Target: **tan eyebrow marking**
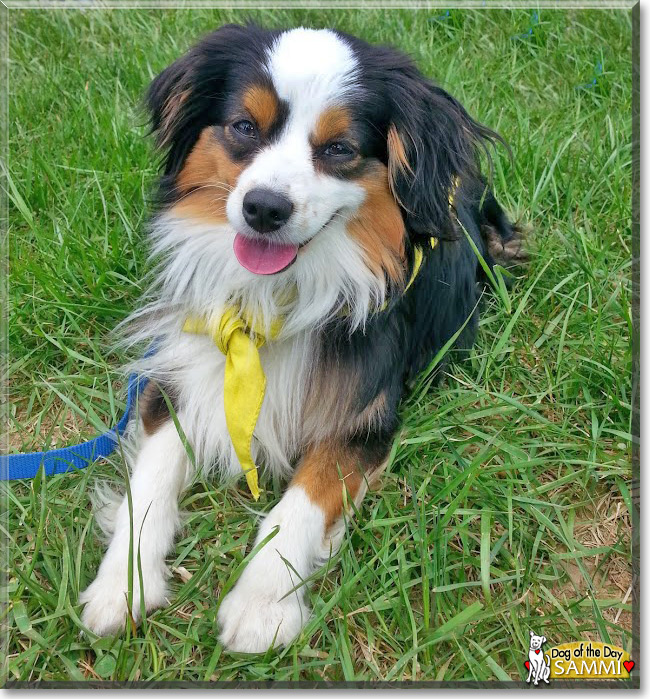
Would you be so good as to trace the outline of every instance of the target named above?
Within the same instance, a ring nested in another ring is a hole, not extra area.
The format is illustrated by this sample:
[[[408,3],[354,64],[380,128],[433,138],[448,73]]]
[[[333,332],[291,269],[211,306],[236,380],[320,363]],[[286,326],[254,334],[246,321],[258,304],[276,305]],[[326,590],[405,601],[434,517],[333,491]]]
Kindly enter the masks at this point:
[[[328,108],[320,114],[312,135],[312,144],[316,146],[320,146],[344,136],[349,132],[351,125],[351,119],[349,111],[345,108],[340,106],[336,106]]]
[[[258,127],[264,132],[268,132],[277,118],[279,111],[279,106],[278,97],[272,89],[261,85],[253,85],[246,90],[243,97],[242,103],[244,107],[256,122]]]

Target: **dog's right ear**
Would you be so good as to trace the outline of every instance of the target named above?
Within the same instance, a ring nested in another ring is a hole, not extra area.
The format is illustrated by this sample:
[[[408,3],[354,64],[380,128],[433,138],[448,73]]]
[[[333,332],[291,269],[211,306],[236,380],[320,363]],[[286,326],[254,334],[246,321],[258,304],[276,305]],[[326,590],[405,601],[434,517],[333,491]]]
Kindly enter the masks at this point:
[[[257,28],[235,25],[226,25],[207,36],[157,76],[150,85],[146,97],[146,103],[150,116],[151,132],[155,134],[158,147],[165,151],[164,170],[165,175],[177,174],[203,128],[212,123],[217,123],[223,103],[223,94],[235,53],[250,40],[248,34]]]
[[[416,236],[437,237],[454,234],[450,203],[454,198],[459,184],[480,179],[479,153],[491,142],[499,140],[499,136],[472,119],[462,105],[448,93],[426,79],[408,58],[396,52],[384,53],[384,65],[390,65],[390,122],[387,134],[387,152],[389,183],[396,201],[400,204],[409,233]]]
[[[534,632],[531,629],[530,634],[531,638],[535,636]]]

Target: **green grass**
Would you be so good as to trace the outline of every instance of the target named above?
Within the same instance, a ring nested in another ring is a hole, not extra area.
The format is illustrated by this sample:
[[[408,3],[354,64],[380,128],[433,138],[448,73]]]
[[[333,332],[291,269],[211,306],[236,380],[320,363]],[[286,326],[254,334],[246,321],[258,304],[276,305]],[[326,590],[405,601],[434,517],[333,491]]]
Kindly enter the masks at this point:
[[[308,584],[315,617],[292,647],[261,657],[229,654],[216,641],[215,616],[219,595],[252,543],[256,523],[249,509],[267,511],[282,494],[280,483],[269,483],[260,505],[252,505],[242,483],[238,492],[214,483],[197,482],[182,498],[188,520],[169,562],[190,581],[173,576],[171,608],[155,612],[137,633],[102,640],[80,636],[78,594],[93,578],[102,553],[87,495],[95,479],[122,480],[119,468],[99,462],[81,473],[8,485],[7,604],[1,612],[9,643],[4,669],[6,680],[114,679],[119,680],[521,680],[530,627],[554,644],[588,638],[612,642],[631,650],[632,521],[631,478],[631,14],[623,11],[542,11],[531,35],[520,37],[531,25],[530,13],[522,11],[319,11],[61,11],[10,12],[9,247],[9,446],[18,451],[79,442],[112,424],[123,409],[124,387],[107,339],[109,331],[134,307],[145,268],[144,225],[156,169],[137,103],[150,79],[202,34],[225,22],[251,16],[269,25],[332,26],[407,50],[481,121],[500,131],[512,146],[514,162],[501,152],[495,160],[495,188],[503,206],[534,229],[531,266],[506,298],[492,298],[485,304],[479,339],[471,358],[454,364],[441,388],[429,389],[425,380],[403,410],[404,424],[381,490],[370,494],[349,527],[341,553]]]

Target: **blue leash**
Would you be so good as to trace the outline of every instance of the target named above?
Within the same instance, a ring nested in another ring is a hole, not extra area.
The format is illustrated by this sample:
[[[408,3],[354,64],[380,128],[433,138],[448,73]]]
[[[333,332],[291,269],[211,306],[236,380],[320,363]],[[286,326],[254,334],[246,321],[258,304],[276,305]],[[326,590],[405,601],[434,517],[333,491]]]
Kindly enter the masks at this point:
[[[42,465],[47,476],[63,473],[73,469],[83,469],[98,459],[108,456],[115,450],[117,443],[117,437],[123,433],[128,423],[129,417],[138,396],[146,386],[148,378],[132,374],[129,378],[126,410],[116,426],[99,436],[79,445],[62,448],[49,451],[20,454],[0,455],[0,480],[30,479],[35,477]]]

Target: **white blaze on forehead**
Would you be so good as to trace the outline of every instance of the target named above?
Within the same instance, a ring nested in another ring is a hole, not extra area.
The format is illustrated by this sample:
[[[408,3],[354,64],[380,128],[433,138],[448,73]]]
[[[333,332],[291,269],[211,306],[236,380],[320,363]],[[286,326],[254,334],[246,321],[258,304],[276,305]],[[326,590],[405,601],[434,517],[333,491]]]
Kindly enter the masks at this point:
[[[358,70],[358,62],[350,46],[332,31],[298,28],[284,33],[276,40],[270,50],[267,67],[279,97],[289,102],[290,106],[316,115],[329,105],[335,103],[348,94],[354,85]]]

